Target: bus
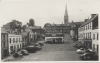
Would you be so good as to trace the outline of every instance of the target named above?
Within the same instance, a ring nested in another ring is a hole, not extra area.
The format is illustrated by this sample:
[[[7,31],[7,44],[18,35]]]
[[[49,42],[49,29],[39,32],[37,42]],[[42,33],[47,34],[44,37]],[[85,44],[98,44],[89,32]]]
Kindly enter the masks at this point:
[[[46,33],[45,36],[45,43],[64,43],[64,39],[63,41],[64,37],[64,34],[62,33]]]

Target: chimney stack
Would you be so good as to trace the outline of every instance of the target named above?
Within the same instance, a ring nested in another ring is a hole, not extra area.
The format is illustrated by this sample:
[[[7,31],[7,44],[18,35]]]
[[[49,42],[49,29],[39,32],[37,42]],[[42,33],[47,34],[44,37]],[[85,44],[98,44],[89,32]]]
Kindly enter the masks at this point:
[[[97,14],[91,14],[91,18],[92,18]]]
[[[89,19],[85,19],[85,23],[87,20]]]

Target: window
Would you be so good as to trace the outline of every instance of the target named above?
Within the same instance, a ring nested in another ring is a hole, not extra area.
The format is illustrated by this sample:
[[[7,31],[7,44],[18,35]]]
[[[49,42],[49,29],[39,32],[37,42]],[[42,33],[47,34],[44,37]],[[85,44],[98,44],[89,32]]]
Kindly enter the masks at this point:
[[[84,34],[84,39],[85,37],[85,32]]]
[[[17,49],[19,49],[19,45],[17,45]]]
[[[98,39],[98,32],[97,34],[97,41]]]
[[[3,39],[5,40],[5,35],[3,35]]]
[[[13,43],[15,43],[15,38],[13,38]]]
[[[90,24],[90,30],[91,28],[91,22]]]
[[[18,38],[16,38],[16,42],[18,42]]]
[[[11,42],[11,37],[10,39],[10,44]]]
[[[5,40],[3,43],[4,47],[6,47]]]
[[[87,37],[87,32],[86,34],[86,39]]]
[[[88,30],[89,28],[89,23],[88,25]]]
[[[95,44],[93,44],[93,49],[95,52]]]
[[[91,37],[91,31],[90,33],[90,39]]]
[[[93,39],[95,39],[95,34],[93,34]]]
[[[88,34],[88,39],[89,37],[89,32]]]
[[[19,37],[19,41],[20,43],[20,39]]]
[[[24,38],[22,38],[22,41],[24,41]]]
[[[21,48],[21,43],[20,45],[20,50]]]
[[[97,52],[99,52],[99,46],[97,44]]]
[[[84,25],[84,29],[85,31],[85,27]]]

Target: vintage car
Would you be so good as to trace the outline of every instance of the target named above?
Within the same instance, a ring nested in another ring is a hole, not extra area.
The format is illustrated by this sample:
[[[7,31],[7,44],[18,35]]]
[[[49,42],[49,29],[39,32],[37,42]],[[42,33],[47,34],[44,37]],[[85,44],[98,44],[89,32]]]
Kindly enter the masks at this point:
[[[29,54],[27,50],[23,49],[22,51],[21,49],[21,53],[24,55],[28,55]]]
[[[91,52],[87,51],[89,52],[84,52],[84,53],[80,55],[80,59],[85,60],[98,60],[98,54],[96,54],[96,53],[92,51]]]
[[[80,54],[86,51],[88,49],[83,48],[80,48],[79,50],[78,48],[76,52],[79,54]]]
[[[24,49],[26,50],[30,53],[33,53],[37,51],[37,47],[36,49],[35,45],[32,45],[28,46]]]
[[[19,52],[15,52],[17,53],[14,53],[13,57],[17,59],[18,58],[22,58],[23,56],[23,54]]]

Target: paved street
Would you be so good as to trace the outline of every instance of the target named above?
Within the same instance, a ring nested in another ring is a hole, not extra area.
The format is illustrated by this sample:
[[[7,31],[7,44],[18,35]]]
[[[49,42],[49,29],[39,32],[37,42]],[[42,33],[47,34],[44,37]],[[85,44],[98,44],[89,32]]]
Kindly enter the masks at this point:
[[[25,56],[21,59],[15,60],[13,61],[80,61],[79,56],[80,55],[76,53],[76,48],[73,47],[73,46],[75,42],[71,39],[69,35],[65,35],[64,41],[66,42],[63,44],[45,44],[42,49],[43,50],[38,51],[35,53],[31,53],[27,56]]]

